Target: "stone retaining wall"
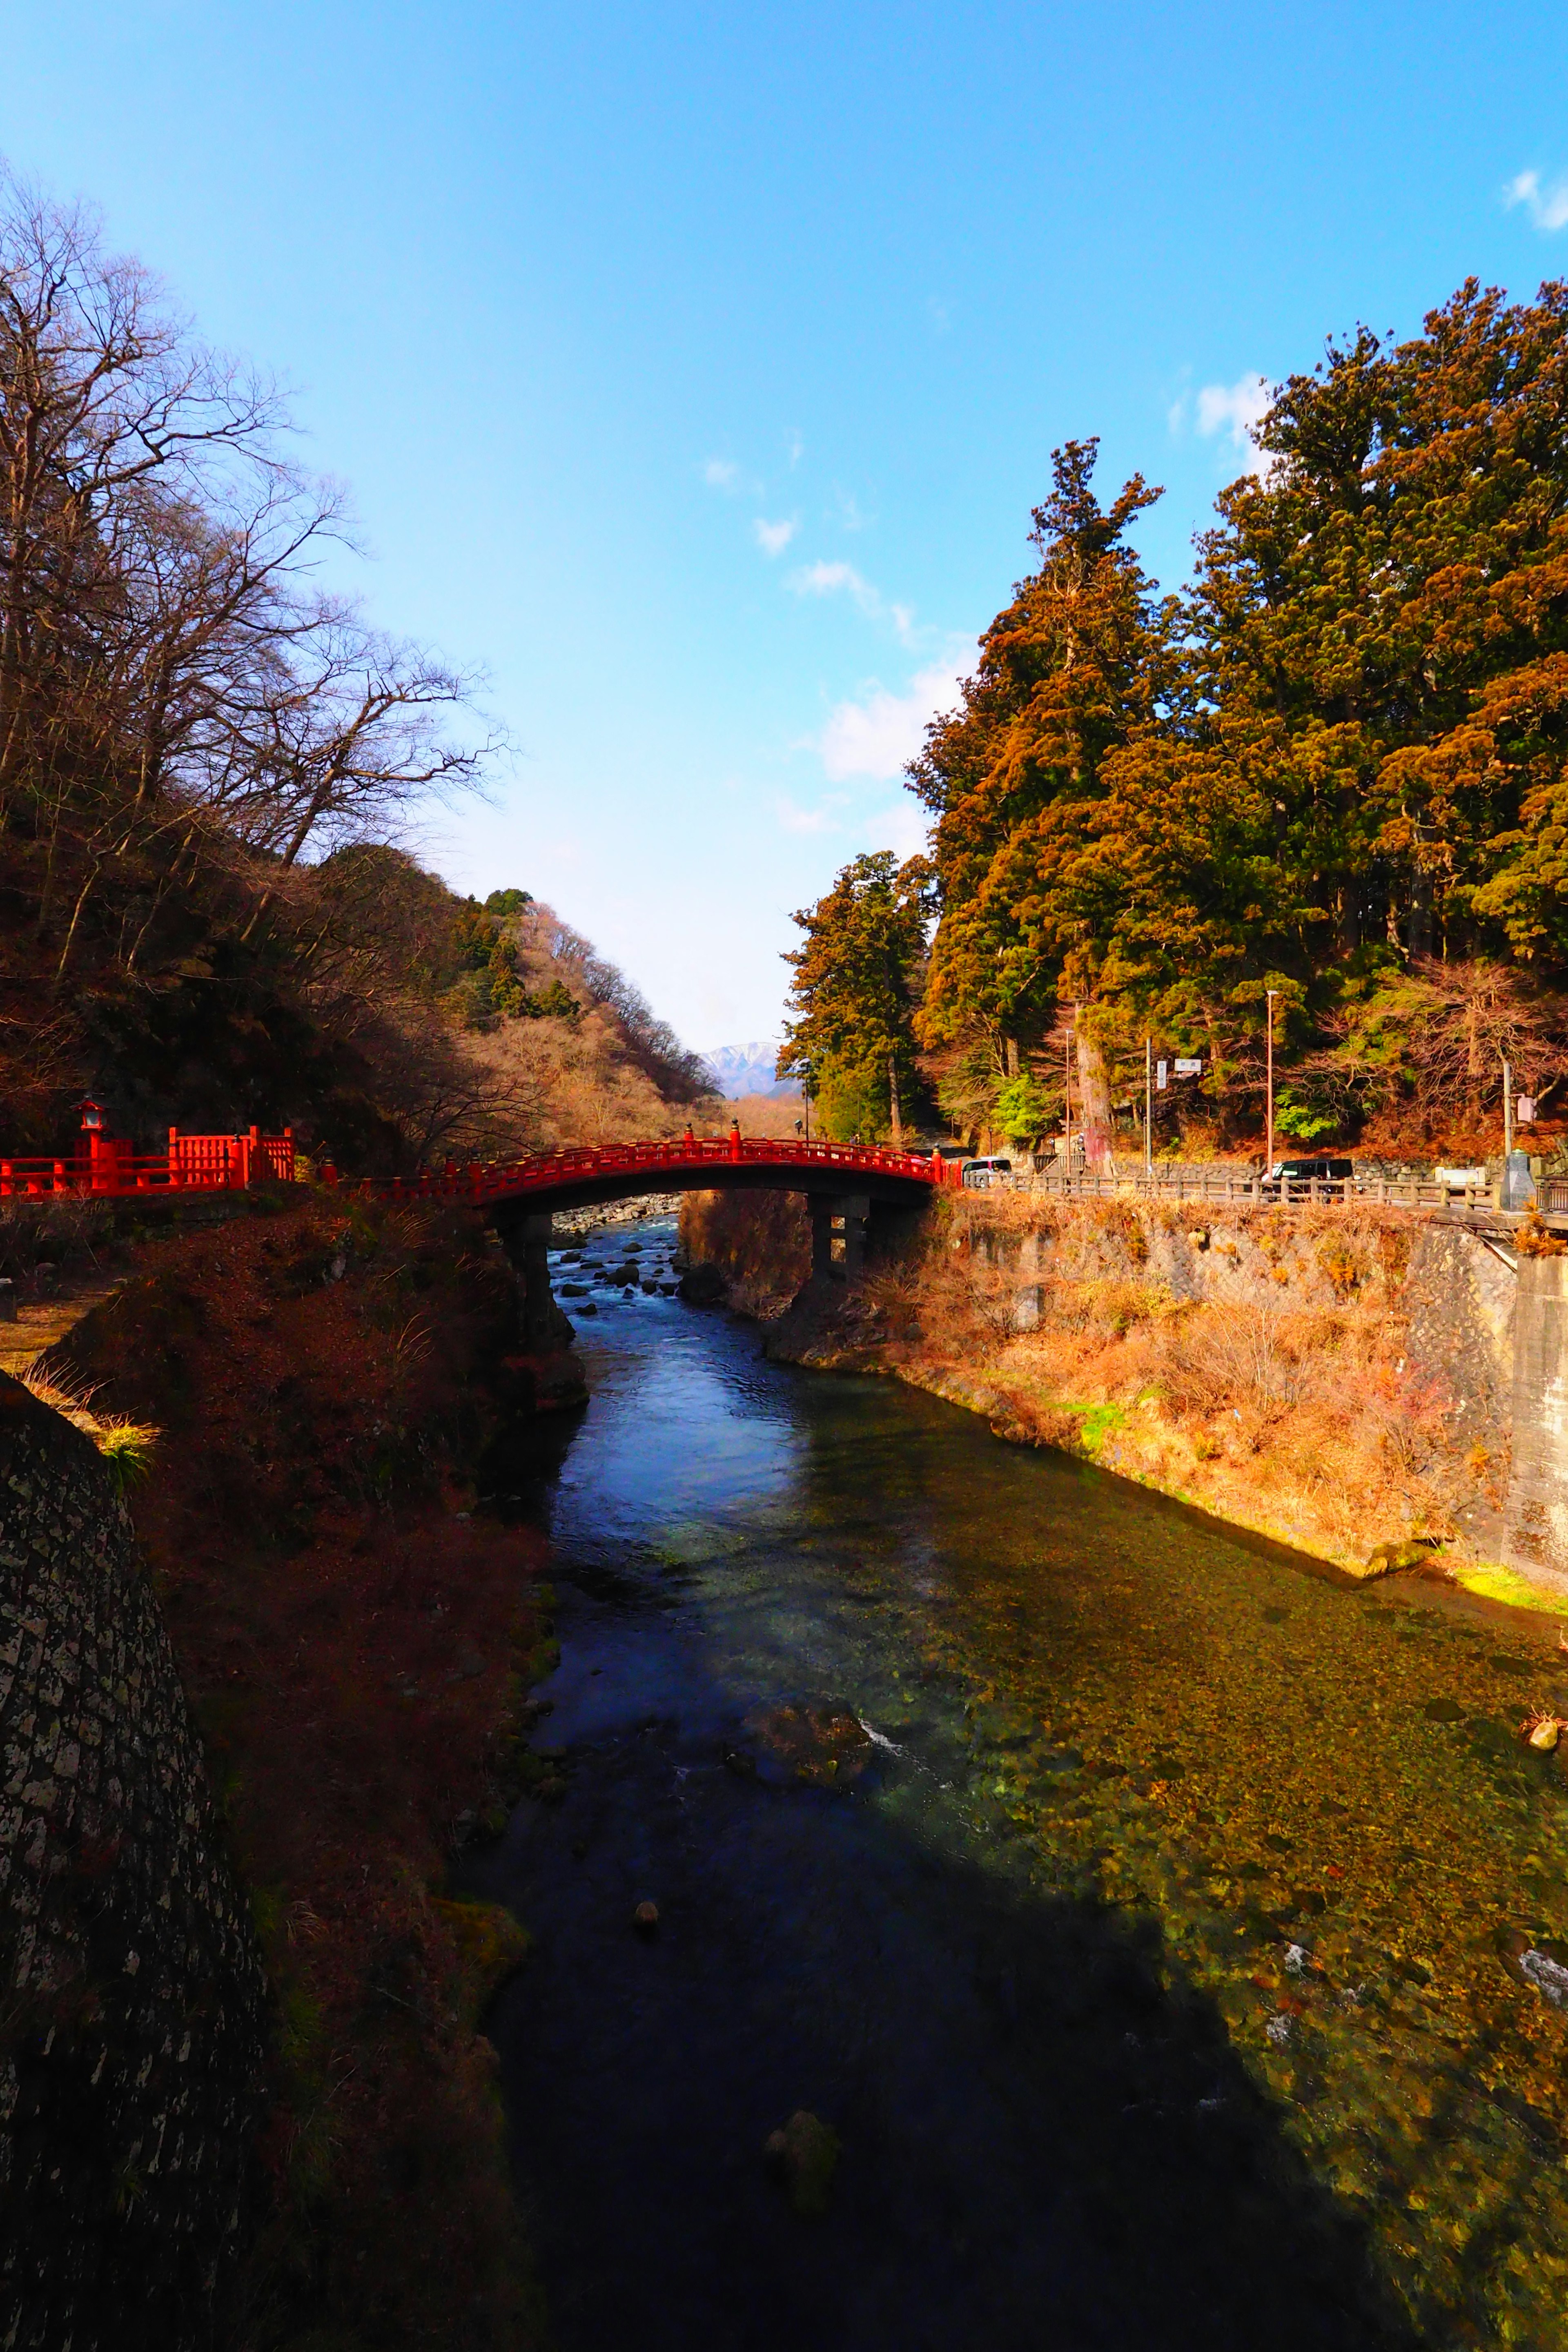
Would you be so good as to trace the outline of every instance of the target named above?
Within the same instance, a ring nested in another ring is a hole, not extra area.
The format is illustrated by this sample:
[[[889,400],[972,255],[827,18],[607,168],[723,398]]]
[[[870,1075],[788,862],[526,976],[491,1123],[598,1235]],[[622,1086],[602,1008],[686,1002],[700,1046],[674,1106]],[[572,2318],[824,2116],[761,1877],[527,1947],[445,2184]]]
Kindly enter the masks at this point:
[[[245,2230],[251,2155],[262,2095],[264,1983],[247,1914],[221,1849],[200,1746],[112,1472],[89,1439],[0,1374],[0,2347],[6,2352],[192,2350],[223,2339],[226,2294]]]

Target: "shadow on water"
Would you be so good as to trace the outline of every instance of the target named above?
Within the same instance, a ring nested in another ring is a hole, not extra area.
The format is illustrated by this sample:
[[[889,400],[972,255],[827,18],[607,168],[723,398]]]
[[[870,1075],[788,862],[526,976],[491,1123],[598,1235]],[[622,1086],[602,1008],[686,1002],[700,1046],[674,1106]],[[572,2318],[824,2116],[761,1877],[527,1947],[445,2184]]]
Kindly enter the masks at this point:
[[[558,1756],[555,1805],[527,1801],[468,1882],[513,1906],[537,1947],[493,2013],[514,2152],[563,2352],[638,2346],[930,2347],[1300,2347],[1551,2345],[1565,2247],[1554,2097],[1562,2021],[1497,1958],[1500,1924],[1548,1936],[1568,1820],[1551,1759],[1521,1759],[1507,1710],[1557,1702],[1550,1663],[1490,1654],[1496,1632],[1368,1601],[1061,1461],[999,1446],[973,1419],[887,1382],[824,1379],[762,1363],[755,1330],[658,1297],[607,1296],[580,1334],[594,1393],[586,1415],[547,1426],[501,1497],[552,1535],[563,1655],[534,1744]],[[852,1709],[877,1740],[871,1769],[846,1786],[773,1785],[735,1767],[755,1710],[785,1701]],[[826,2214],[797,2216],[763,2161],[763,2140],[800,2108],[833,2126],[843,2149]],[[633,1925],[641,1901],[658,1905],[655,1934]]]
[[[560,2341],[571,2352],[631,2340],[647,2347],[886,2346],[1311,2347],[1412,2345],[1376,2285],[1360,2234],[1306,2173],[1238,2063],[1212,2006],[1163,1969],[1157,1927],[1032,1891],[1024,1870],[971,1867],[872,1823],[858,1795],[764,1789],[723,1769],[714,1742],[658,1721],[595,1747],[560,1809],[536,1810],[500,1865],[500,1880],[539,1938],[539,1952],[498,2006],[506,2095]],[[797,2219],[761,2162],[764,2136],[803,2105],[835,2125],[844,2149],[826,2216]],[[661,1916],[653,1940],[635,1933],[632,1905],[655,1888]]]

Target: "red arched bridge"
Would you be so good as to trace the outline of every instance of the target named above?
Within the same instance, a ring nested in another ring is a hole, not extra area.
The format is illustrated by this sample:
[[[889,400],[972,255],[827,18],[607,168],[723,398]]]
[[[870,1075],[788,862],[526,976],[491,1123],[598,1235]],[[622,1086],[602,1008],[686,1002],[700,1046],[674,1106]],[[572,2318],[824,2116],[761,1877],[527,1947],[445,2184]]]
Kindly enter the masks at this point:
[[[580,1148],[482,1163],[455,1163],[413,1177],[346,1179],[330,1163],[317,1163],[316,1177],[331,1187],[396,1200],[439,1199],[467,1202],[489,1211],[510,1208],[540,1215],[652,1192],[747,1187],[829,1195],[852,1192],[903,1206],[919,1200],[931,1187],[961,1182],[960,1167],[939,1155],[851,1144],[742,1137],[737,1128],[727,1136]],[[245,1188],[257,1181],[294,1181],[297,1160],[291,1130],[278,1135],[193,1136],[170,1129],[166,1152],[139,1155],[130,1141],[85,1129],[80,1150],[70,1158],[0,1159],[0,1198],[101,1197],[203,1192]]]
[[[729,1135],[560,1150],[484,1163],[452,1164],[415,1177],[343,1179],[331,1163],[316,1163],[317,1181],[349,1194],[398,1201],[450,1201],[479,1207],[496,1227],[523,1279],[525,1345],[538,1351],[560,1345],[568,1329],[550,1294],[548,1256],[554,1212],[696,1189],[749,1189],[798,1192],[811,1202],[814,1276],[854,1273],[867,1254],[907,1226],[935,1188],[962,1184],[962,1169],[940,1155],[850,1144],[743,1137],[733,1127]],[[0,1159],[0,1198],[106,1198],[208,1194],[297,1178],[293,1134],[196,1137],[170,1129],[166,1152],[139,1155],[131,1142],[106,1135],[99,1106],[88,1104],[79,1152],[70,1159]]]

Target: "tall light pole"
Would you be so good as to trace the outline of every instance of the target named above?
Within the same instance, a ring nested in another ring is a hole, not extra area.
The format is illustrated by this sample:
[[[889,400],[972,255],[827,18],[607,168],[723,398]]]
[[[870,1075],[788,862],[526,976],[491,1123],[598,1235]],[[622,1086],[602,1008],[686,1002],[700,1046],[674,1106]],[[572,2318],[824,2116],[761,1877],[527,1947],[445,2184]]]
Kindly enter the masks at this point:
[[[1273,1005],[1276,991],[1268,989],[1266,992],[1267,1004],[1267,1138],[1265,1175],[1270,1174],[1274,1164],[1274,1093],[1273,1072]]]
[[[1064,1181],[1070,1180],[1071,1172],[1071,1073],[1073,1030],[1068,1028],[1064,1054]]]
[[[1145,1038],[1145,1174],[1152,1180],[1152,1038]]]

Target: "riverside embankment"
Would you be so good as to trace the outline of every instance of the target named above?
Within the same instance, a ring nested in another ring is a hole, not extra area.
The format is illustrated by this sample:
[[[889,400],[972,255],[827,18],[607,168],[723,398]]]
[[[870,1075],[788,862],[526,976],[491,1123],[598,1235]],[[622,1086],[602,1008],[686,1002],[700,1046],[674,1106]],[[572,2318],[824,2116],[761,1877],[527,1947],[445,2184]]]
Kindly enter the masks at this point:
[[[1552,1601],[1552,1562],[1531,1539],[1515,1472],[1514,1329],[1520,1281],[1515,1255],[1458,1225],[1381,1208],[1218,1207],[1124,1200],[1075,1202],[1026,1193],[970,1193],[935,1205],[918,1243],[854,1284],[805,1283],[810,1246],[795,1204],[693,1202],[683,1230],[689,1253],[717,1263],[733,1281],[737,1302],[766,1316],[770,1353],[820,1368],[887,1372],[986,1415],[1000,1436],[1063,1449],[1358,1574],[1415,1545],[1507,1599]]]
[[[1055,1450],[995,1444],[984,1422],[890,1379],[818,1375],[761,1357],[756,1324],[668,1296],[666,1225],[558,1256],[592,1391],[586,1414],[500,1508],[550,1540],[562,1653],[534,1742],[549,1781],[470,1873],[528,1922],[536,1948],[493,2014],[517,2165],[563,2352],[634,2340],[652,2352],[792,2352],[805,2340],[910,2352],[1157,2344],[1172,2352],[1558,2347],[1568,2272],[1567,1777],[1518,1736],[1527,1712],[1568,1713],[1568,1664],[1535,1622],[1405,1576],[1359,1585]],[[764,2147],[798,2110],[813,2113],[842,2143],[823,2212],[797,2212]]]
[[[69,2279],[47,2263],[31,2297],[37,2346],[333,2345],[514,2347],[540,2340],[538,2305],[506,2175],[491,2047],[477,2032],[482,2002],[527,1943],[504,1912],[447,1899],[454,1851],[485,1822],[499,1828],[531,1765],[515,1750],[523,1688],[553,1656],[541,1543],[474,1517],[479,1462],[508,1460],[507,1397],[517,1389],[515,1281],[476,1219],[308,1194],[235,1204],[239,1214],[205,1230],[125,1243],[114,1295],[79,1321],[48,1362],[60,1388],[159,1431],[150,1475],[129,1495],[140,1561],[112,1492],[102,1507],[115,1568],[155,1635],[87,1580],[98,1537],[80,1506],[55,1577],[85,1628],[80,1668],[54,1698],[60,1755],[102,1744],[104,1723],[124,1753],[88,1843],[54,1887],[66,1932],[101,1945],[98,1916],[132,1916],[142,1884],[130,1871],[178,1773],[172,1841],[213,1841],[209,1912],[238,1884],[240,1958],[259,1947],[267,1990],[258,2021],[231,1959],[220,1969],[188,1932],[171,1944],[153,1892],[138,1950],[157,1971],[158,2021],[187,2019],[192,2032],[147,2048],[140,2145],[112,2181],[57,2101],[32,2102],[19,2153],[47,2156],[78,2236]],[[203,2147],[184,2128],[190,2193],[148,2165],[185,2114],[235,2116],[214,2181],[227,2193],[216,2240],[208,2244]],[[65,2076],[96,2029],[67,1984],[49,2060]],[[46,2075],[28,2014],[12,2001],[5,2050],[27,2081]],[[111,1660],[138,1639],[169,1685],[117,1673]],[[1,1956],[20,1982],[26,1953],[7,1933]],[[210,2068],[213,2021],[238,2016]],[[137,2292],[125,2286],[126,2246],[139,2249]],[[250,2030],[252,2074],[234,2056]],[[0,1534],[17,1513],[0,1493]],[[36,1418],[84,1443],[54,1413]]]

